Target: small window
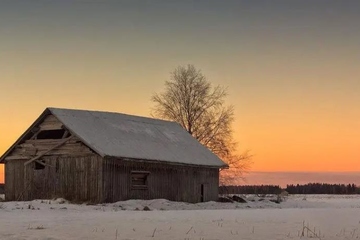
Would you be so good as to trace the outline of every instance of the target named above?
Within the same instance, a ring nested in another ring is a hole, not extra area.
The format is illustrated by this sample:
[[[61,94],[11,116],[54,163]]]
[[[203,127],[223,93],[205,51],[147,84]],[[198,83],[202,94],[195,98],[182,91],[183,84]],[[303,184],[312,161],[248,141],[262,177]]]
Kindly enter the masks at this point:
[[[38,161],[35,161],[35,165],[34,169],[37,170],[42,170],[46,167],[42,164],[41,165]],[[45,161],[40,161],[43,163],[45,163]]]
[[[39,132],[36,138],[39,139],[62,139],[65,133],[65,130],[63,129],[57,129],[55,130],[44,130]]]
[[[132,171],[131,174],[131,183],[132,189],[147,189],[148,187],[148,179],[147,179],[150,172],[142,171]]]

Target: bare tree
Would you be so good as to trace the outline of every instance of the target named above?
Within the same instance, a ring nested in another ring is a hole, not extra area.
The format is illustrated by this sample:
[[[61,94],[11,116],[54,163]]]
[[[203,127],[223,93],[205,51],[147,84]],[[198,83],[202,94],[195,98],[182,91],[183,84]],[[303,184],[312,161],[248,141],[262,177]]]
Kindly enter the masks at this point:
[[[159,118],[178,122],[184,128],[201,143],[222,159],[229,165],[229,169],[222,169],[220,180],[221,184],[230,183],[242,176],[242,173],[248,169],[249,165],[250,155],[246,152],[240,155],[236,153],[237,149],[237,144],[233,138],[231,126],[234,120],[234,106],[225,106],[225,99],[227,95],[227,89],[220,86],[213,87],[203,74],[192,65],[188,65],[185,67],[181,66],[175,69],[171,74],[171,79],[165,82],[165,90],[161,93],[152,95],[152,100],[155,105],[152,112],[154,116]]]

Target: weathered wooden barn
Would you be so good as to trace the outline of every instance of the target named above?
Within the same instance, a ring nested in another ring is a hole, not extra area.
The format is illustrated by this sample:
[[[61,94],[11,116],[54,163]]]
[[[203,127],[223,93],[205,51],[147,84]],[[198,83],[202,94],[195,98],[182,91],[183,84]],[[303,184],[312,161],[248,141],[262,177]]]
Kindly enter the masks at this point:
[[[13,145],[0,159],[0,163],[5,163],[5,198],[9,201],[18,200],[49,199],[61,197],[77,202],[90,202],[94,203],[109,202],[131,199],[149,199],[162,198],[175,201],[196,202],[218,200],[219,170],[227,165],[189,134],[177,123],[155,119],[108,112],[47,108],[32,125]]]

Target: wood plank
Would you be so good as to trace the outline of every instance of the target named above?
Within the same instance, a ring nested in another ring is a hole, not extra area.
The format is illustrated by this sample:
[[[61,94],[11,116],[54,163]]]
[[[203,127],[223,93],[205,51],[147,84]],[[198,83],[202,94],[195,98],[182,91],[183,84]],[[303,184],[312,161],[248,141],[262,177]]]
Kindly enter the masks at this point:
[[[56,144],[61,142],[65,139],[33,139],[29,140],[26,140],[25,143],[28,144],[32,144],[36,146],[36,145],[41,144],[47,144],[51,145],[52,144]]]
[[[78,141],[75,137],[64,144],[60,147],[55,149],[50,152],[47,151],[60,143],[65,139],[53,140],[31,140],[28,142],[23,143],[15,147],[10,156],[17,156],[16,159],[30,159],[37,155],[41,155],[45,153],[46,156],[53,155],[58,155],[79,156],[83,156],[93,154],[93,151],[85,145],[79,140]]]
[[[29,157],[23,156],[19,156],[15,155],[16,156],[9,156],[4,159],[7,160],[27,160],[31,158]]]
[[[47,150],[49,151],[43,152],[45,153],[39,155],[24,163],[24,167],[25,166],[29,164],[34,161],[35,161],[43,156],[47,153],[53,150],[58,147],[59,147],[64,144],[72,138],[72,136],[70,137],[66,139],[65,139],[56,145],[49,149]]]
[[[54,121],[59,122],[59,120],[53,115],[48,115],[44,120],[43,122]]]
[[[59,123],[54,123],[52,124],[45,124],[40,126],[40,131],[49,130],[58,130],[63,129],[62,126],[63,128],[63,124]]]
[[[65,138],[69,133],[68,129],[67,131],[66,129],[62,137],[63,138]]]
[[[56,149],[59,150],[77,150],[82,149],[86,150],[90,150],[89,148],[84,145],[80,143],[64,143],[66,144],[62,145],[60,149]],[[50,148],[55,146],[60,143],[59,141],[57,144],[51,144],[37,145],[32,149],[35,149],[40,152],[41,151],[46,151]],[[25,151],[29,148],[27,148],[24,150],[26,148],[22,148],[21,146],[19,146],[18,151]]]

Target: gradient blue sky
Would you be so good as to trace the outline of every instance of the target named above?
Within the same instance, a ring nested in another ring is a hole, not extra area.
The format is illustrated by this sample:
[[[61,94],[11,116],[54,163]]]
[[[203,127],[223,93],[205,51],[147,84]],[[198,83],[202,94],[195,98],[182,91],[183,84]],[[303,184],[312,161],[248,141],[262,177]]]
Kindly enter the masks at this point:
[[[240,144],[240,150],[250,149],[255,156],[253,170],[261,171],[360,171],[359,158],[360,120],[360,1],[198,1],[103,1],[0,1],[0,112],[0,153],[4,152],[47,106],[116,111],[147,116],[150,112],[152,93],[160,91],[170,72],[179,65],[194,64],[215,84],[221,84],[229,87],[228,103],[234,105],[236,110],[235,135]]]

